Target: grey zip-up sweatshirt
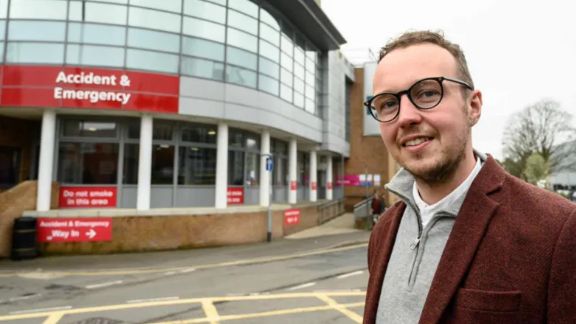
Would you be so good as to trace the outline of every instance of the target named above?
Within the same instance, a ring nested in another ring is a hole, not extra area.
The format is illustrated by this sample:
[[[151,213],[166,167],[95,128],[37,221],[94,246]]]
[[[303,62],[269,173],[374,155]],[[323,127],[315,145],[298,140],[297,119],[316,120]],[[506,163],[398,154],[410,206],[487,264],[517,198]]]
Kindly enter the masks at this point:
[[[466,196],[468,189],[454,199],[450,205],[446,206],[435,214],[424,228],[423,228],[419,210],[412,195],[414,182],[413,176],[405,170],[400,170],[386,187],[393,193],[399,196],[407,205],[400,224],[393,249],[383,283],[376,319],[376,323],[418,323],[433,277],[458,213]],[[485,157],[476,152],[479,158],[484,161]]]

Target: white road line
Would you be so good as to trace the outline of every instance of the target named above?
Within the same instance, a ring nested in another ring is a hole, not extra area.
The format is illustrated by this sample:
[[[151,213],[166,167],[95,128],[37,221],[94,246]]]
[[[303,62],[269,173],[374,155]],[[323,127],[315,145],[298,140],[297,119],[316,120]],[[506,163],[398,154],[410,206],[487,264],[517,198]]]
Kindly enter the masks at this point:
[[[164,275],[169,276],[174,275],[177,273],[173,271],[169,272],[165,272]]]
[[[316,282],[311,282],[303,284],[288,288],[285,290],[291,291],[299,289],[301,289],[309,287],[316,285]]]
[[[197,270],[194,268],[188,268],[186,269],[181,270],[178,272],[183,273],[187,273],[192,272]]]
[[[364,272],[361,270],[359,271],[357,271],[345,274],[340,275],[335,278],[340,279],[341,279],[353,276],[362,274]]]
[[[122,284],[123,283],[124,282],[121,280],[116,281],[108,282],[97,284],[85,286],[86,289],[94,289],[106,287],[115,285]]]
[[[172,301],[179,300],[180,298],[176,296],[172,297],[167,297],[157,298],[143,299],[129,300],[125,303],[133,304],[131,303],[142,303],[153,302]]]
[[[32,294],[32,295],[17,297],[13,297],[8,299],[9,302],[17,301],[21,300],[25,300],[33,298],[39,297],[42,295],[40,294]]]
[[[10,312],[11,315],[23,314],[32,313],[43,312],[52,311],[67,310],[72,309],[72,306],[62,306],[60,307],[45,308],[39,309],[25,310]]]

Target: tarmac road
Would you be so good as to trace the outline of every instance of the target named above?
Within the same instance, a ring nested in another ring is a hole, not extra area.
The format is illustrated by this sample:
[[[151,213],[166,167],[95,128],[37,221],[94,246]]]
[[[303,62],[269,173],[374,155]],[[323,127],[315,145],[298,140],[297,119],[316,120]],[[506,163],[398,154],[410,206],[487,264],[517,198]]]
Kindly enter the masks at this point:
[[[97,256],[52,257],[16,262],[2,260],[0,266],[0,322],[19,323],[217,323],[231,320],[242,323],[360,323],[367,277],[366,266],[366,243],[370,233],[346,228],[350,216],[346,216],[318,228],[299,233],[290,239],[249,245],[180,251]]]

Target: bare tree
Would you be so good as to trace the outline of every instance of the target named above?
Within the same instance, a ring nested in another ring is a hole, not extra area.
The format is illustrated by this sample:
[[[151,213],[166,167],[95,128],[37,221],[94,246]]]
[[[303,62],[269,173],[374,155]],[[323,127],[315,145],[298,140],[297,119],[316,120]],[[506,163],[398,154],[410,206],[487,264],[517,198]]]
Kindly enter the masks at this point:
[[[575,133],[575,129],[571,123],[572,115],[560,109],[559,103],[551,100],[542,100],[513,115],[509,122],[509,127],[505,130],[503,139],[504,153],[504,166],[514,175],[526,179],[525,171],[528,159],[532,154],[538,154],[549,168],[549,172],[559,171],[563,169],[575,167],[571,164],[567,165],[564,161],[576,154],[576,147],[559,144],[569,141]]]

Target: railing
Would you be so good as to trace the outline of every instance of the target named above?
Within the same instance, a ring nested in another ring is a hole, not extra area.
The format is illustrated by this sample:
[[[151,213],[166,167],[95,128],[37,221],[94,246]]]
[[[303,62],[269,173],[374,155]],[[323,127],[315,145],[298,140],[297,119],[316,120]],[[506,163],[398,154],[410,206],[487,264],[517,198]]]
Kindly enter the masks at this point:
[[[356,219],[362,218],[366,218],[370,216],[371,216],[371,207],[372,197],[369,197],[359,202],[353,206],[354,210],[354,214]]]
[[[318,225],[322,224],[344,213],[344,201],[341,199],[329,201],[323,204],[318,207],[319,216],[318,221]]]

